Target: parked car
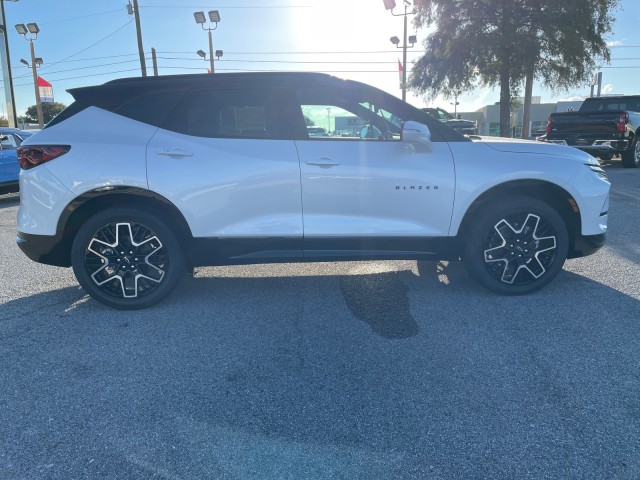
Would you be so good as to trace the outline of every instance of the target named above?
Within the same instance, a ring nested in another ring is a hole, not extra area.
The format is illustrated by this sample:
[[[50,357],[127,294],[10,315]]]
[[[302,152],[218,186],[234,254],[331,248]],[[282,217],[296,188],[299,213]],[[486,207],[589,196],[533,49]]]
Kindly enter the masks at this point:
[[[528,294],[551,282],[568,258],[590,255],[604,244],[610,184],[594,157],[569,147],[500,139],[473,141],[394,96],[364,84],[315,73],[228,73],[119,79],[102,85],[69,90],[75,101],[19,149],[21,201],[17,219],[18,245],[33,261],[72,267],[80,284],[95,300],[122,309],[147,307],[163,299],[193,266],[285,262],[403,259],[462,260],[473,278],[496,293],[509,295]],[[310,136],[304,120],[330,108],[337,115],[348,115],[381,134],[352,137]]]
[[[422,108],[423,111],[457,131],[465,135],[477,135],[478,132],[476,122],[469,120],[454,117],[454,116],[445,110],[440,108]]]
[[[546,142],[572,146],[607,161],[615,155],[621,155],[622,165],[627,168],[640,168],[640,95],[633,96],[619,96],[587,98],[577,112],[552,113],[549,117],[547,127]]]
[[[324,128],[320,127],[313,126],[309,126],[307,127],[308,135],[311,136],[328,136],[327,132]]]
[[[22,144],[23,140],[32,135],[32,132],[9,128],[0,128],[0,194],[4,194],[8,193],[17,192],[19,187],[18,176],[20,170],[17,158],[17,148]]]

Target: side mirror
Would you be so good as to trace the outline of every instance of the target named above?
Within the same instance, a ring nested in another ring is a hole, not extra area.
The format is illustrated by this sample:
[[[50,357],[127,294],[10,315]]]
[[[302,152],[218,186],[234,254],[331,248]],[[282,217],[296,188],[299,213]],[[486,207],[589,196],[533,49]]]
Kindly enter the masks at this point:
[[[431,134],[429,128],[425,125],[421,123],[413,121],[408,121],[404,123],[402,131],[402,141],[406,143],[416,143],[426,145],[430,144],[431,140],[430,139]]]

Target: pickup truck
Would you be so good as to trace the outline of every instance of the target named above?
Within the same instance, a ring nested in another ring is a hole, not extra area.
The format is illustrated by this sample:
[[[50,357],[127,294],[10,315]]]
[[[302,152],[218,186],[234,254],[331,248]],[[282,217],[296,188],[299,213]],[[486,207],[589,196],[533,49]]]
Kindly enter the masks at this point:
[[[589,153],[606,161],[611,159],[615,155],[621,155],[622,165],[627,168],[640,168],[640,95],[628,96],[595,97],[586,99],[577,112],[553,113],[548,118],[546,142],[571,146]]]
[[[477,127],[474,121],[465,119],[457,118],[445,110],[440,108],[422,108],[421,110],[455,130],[464,135],[477,135]]]

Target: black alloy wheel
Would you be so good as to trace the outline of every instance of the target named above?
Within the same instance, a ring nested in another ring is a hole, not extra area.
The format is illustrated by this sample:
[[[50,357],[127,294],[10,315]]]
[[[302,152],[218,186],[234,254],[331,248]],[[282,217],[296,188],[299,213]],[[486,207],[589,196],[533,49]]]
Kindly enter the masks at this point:
[[[495,292],[506,295],[517,295],[528,294],[545,286],[559,273],[566,259],[568,248],[568,235],[566,226],[561,216],[547,204],[533,198],[519,197],[508,201],[496,202],[483,209],[468,230],[463,259],[468,272],[484,286]]]
[[[640,168],[640,138],[636,135],[632,148],[622,153],[621,156],[623,167],[628,168]]]
[[[176,238],[166,225],[153,216],[141,210],[118,208],[111,208],[100,213],[88,220],[77,233],[72,246],[72,264],[78,281],[89,295],[103,304],[120,309],[134,309],[147,307],[164,299],[175,287],[185,269],[183,253]]]

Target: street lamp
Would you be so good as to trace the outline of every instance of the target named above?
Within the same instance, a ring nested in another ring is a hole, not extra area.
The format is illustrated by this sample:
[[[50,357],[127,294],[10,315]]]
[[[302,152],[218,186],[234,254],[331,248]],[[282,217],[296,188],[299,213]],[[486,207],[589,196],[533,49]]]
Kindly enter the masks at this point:
[[[198,50],[196,53],[202,58],[206,61],[207,57],[207,53],[202,50]],[[219,60],[223,55],[223,51],[221,50],[216,50],[215,53],[216,58]]]
[[[35,58],[34,42],[40,30],[36,23],[29,23],[25,26],[24,24],[17,24],[15,27],[19,34],[23,35],[25,39],[30,42],[31,64],[33,77],[36,101],[36,105],[39,127],[44,128],[44,120],[38,83],[37,66],[42,64],[42,59],[39,57]],[[27,34],[32,34],[28,39]],[[25,63],[26,61],[21,60],[21,63]]]
[[[0,0],[0,62],[3,74],[3,84],[5,87],[5,99],[8,111],[7,118],[9,127],[17,127],[17,116],[12,75],[11,74],[11,68],[9,47],[5,13],[4,8],[4,0]],[[16,2],[19,0],[8,0],[7,1]]]
[[[415,11],[408,12],[408,8],[412,4],[407,0],[403,0],[404,8],[404,13],[396,14],[392,11],[396,6],[396,0],[383,0],[385,9],[390,10],[390,13],[394,16],[404,16],[403,46],[399,46],[400,40],[397,36],[390,37],[390,41],[398,48],[403,48],[402,77],[401,83],[402,95],[402,101],[406,100],[406,83],[407,61],[407,48],[412,48],[417,42],[417,37],[414,35],[407,37],[407,16],[415,13]],[[407,44],[411,42],[411,46]]]
[[[206,19],[205,15],[203,11],[194,12],[194,18],[197,24],[200,24],[203,30],[208,30],[209,49],[209,53],[210,67],[211,73],[214,73],[214,55],[212,37],[212,31],[218,28],[218,24],[220,21],[220,15],[218,10],[213,10],[208,12],[209,19],[211,23],[216,25],[212,27],[205,28]],[[201,54],[198,52],[199,56]]]

